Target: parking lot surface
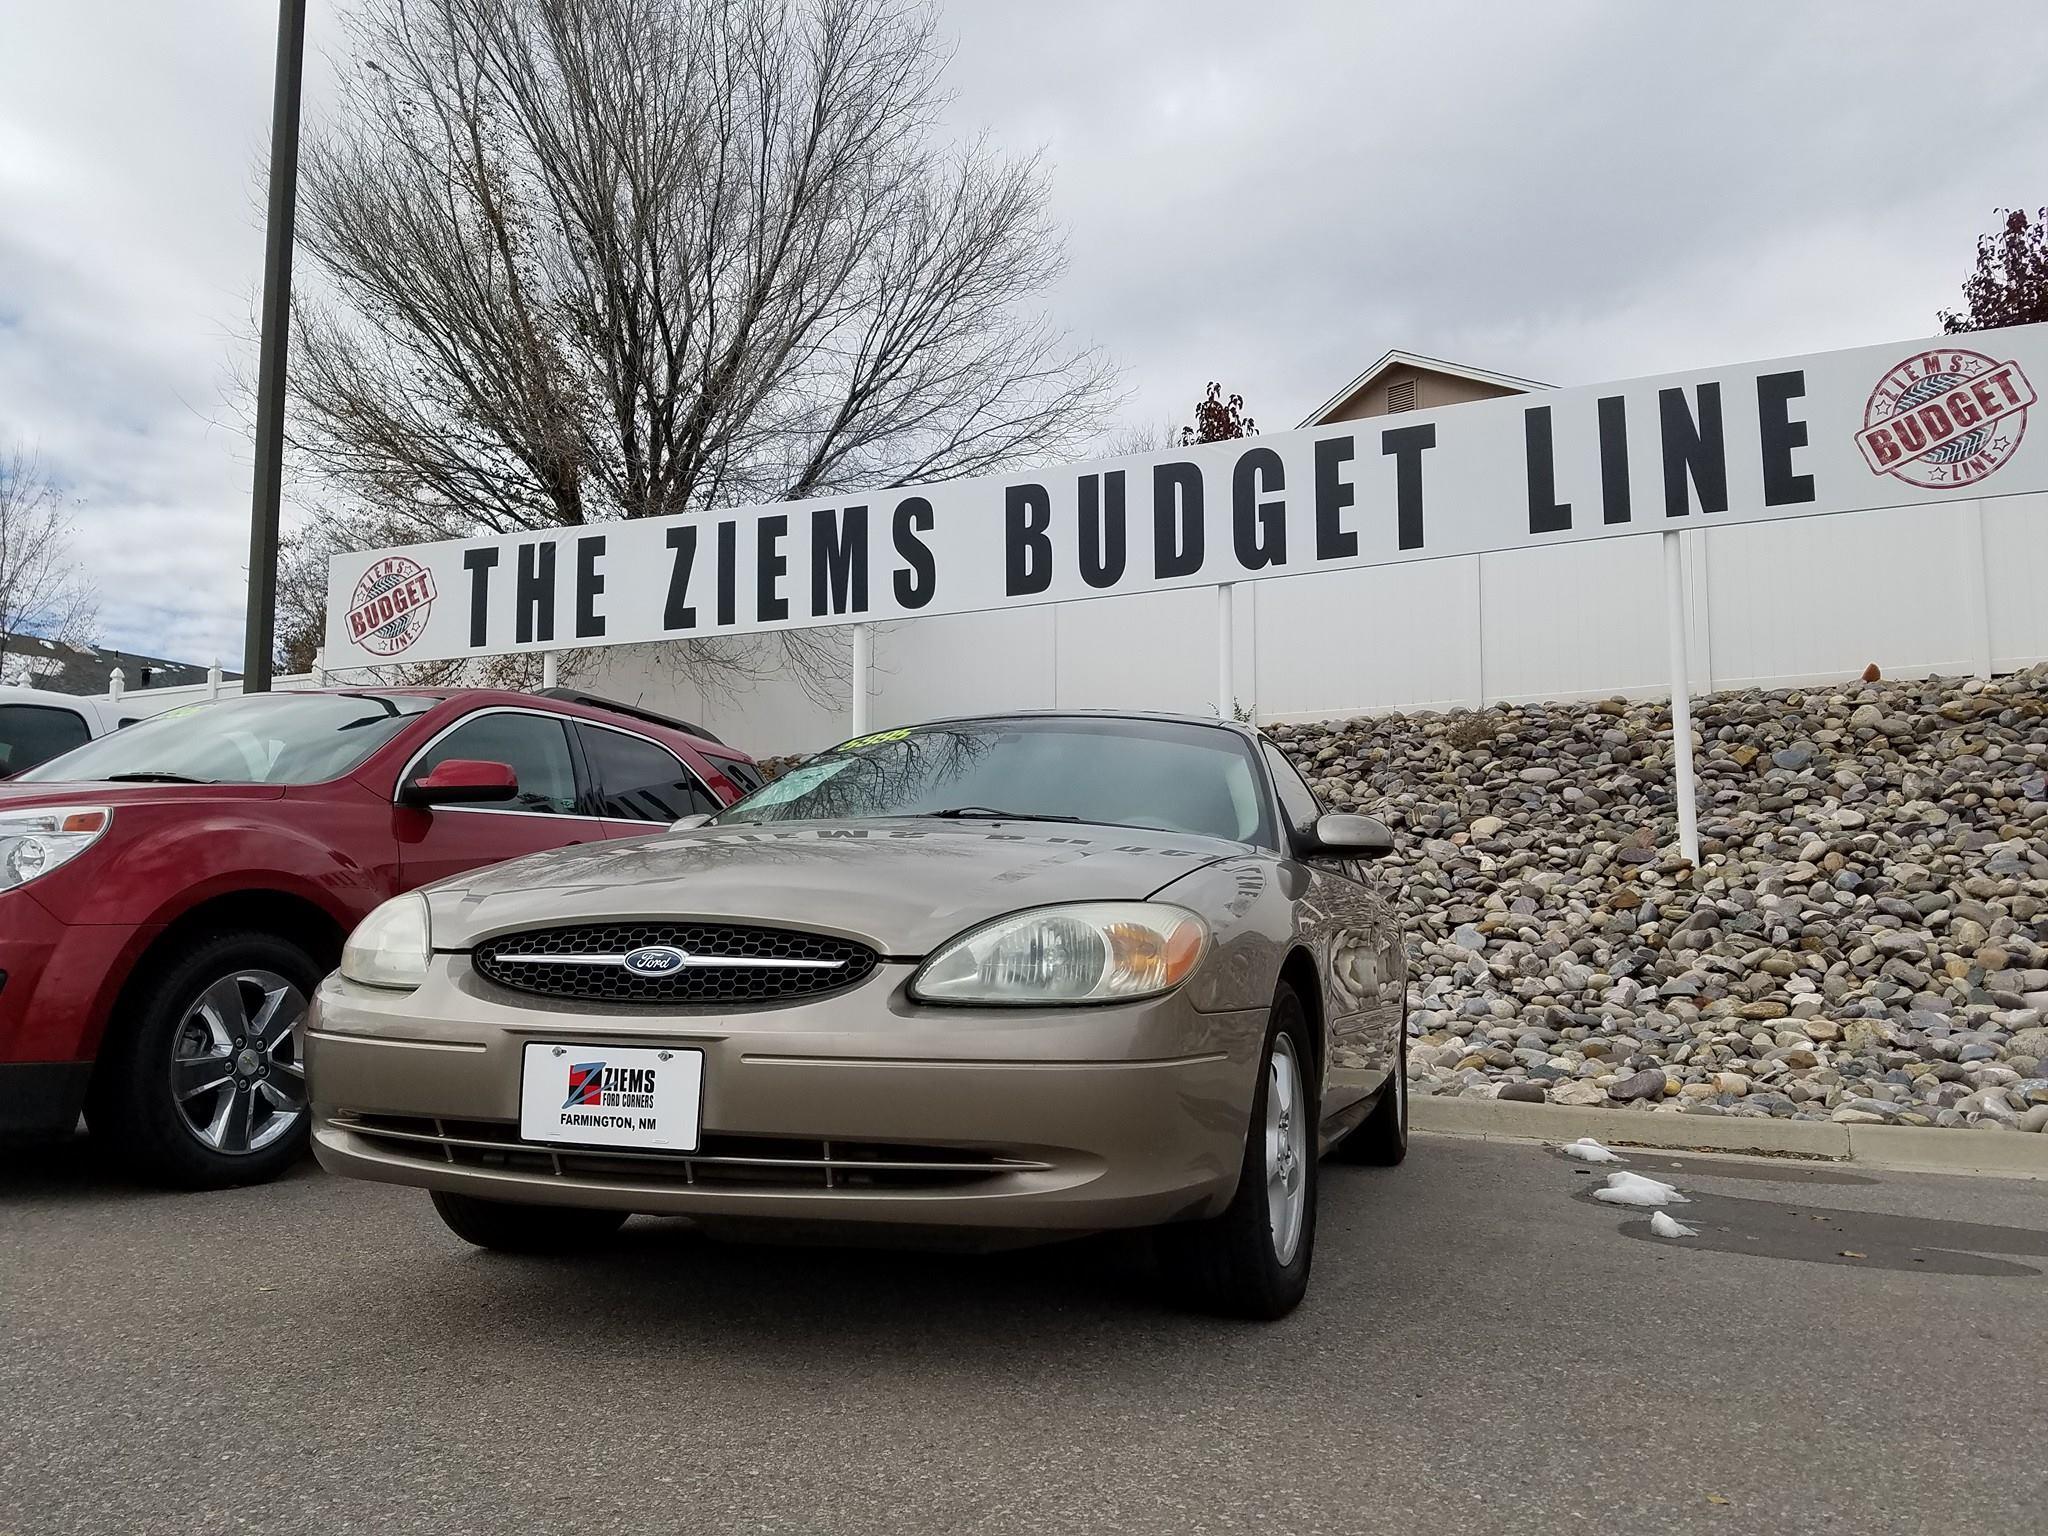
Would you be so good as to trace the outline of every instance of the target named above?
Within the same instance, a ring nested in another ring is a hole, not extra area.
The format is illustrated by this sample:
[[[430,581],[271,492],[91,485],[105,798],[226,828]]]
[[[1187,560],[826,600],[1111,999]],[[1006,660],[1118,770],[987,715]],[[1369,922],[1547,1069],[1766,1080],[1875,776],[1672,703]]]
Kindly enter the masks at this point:
[[[2048,1527],[2048,1402],[2039,1385],[2048,1297],[2048,1200],[2041,1185],[1641,1155],[1630,1164],[1691,1190],[1698,1240],[1652,1239],[1643,1214],[1591,1202],[1592,1176],[1540,1148],[1421,1137],[1404,1169],[1326,1167],[1315,1280],[1303,1309],[1279,1325],[1227,1324],[1162,1308],[1143,1245],[1124,1238],[980,1257],[717,1245],[672,1222],[634,1221],[614,1245],[579,1260],[511,1259],[472,1251],[444,1231],[421,1193],[340,1182],[308,1166],[278,1186],[172,1197],[104,1176],[83,1143],[0,1161],[0,1532],[244,1531],[1306,1532],[2037,1531]]]

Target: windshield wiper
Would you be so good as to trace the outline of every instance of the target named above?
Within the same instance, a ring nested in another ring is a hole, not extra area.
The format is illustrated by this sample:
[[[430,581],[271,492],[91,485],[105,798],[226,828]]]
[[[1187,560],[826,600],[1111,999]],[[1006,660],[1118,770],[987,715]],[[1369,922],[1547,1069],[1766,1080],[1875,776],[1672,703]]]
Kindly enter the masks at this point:
[[[1028,820],[1052,822],[1079,823],[1082,817],[1032,812],[1006,811],[984,806],[964,806],[917,813],[904,813],[913,818],[973,820]]]
[[[198,784],[214,783],[218,781],[200,779],[176,772],[160,770],[145,770],[105,775],[102,782],[148,782]]]

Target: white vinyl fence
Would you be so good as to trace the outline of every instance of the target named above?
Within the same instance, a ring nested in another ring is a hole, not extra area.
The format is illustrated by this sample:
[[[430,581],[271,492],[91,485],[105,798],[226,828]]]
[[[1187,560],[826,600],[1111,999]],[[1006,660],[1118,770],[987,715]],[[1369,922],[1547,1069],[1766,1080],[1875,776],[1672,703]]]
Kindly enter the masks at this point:
[[[1659,540],[1642,536],[1243,584],[1235,589],[1236,707],[1264,721],[1669,691]],[[2048,496],[2027,495],[1683,532],[1695,693],[1845,680],[1874,662],[1889,676],[1993,673],[2048,660]],[[1112,707],[1211,713],[1216,703],[1216,597],[1200,589],[899,622],[875,628],[870,729],[946,714],[1009,708]],[[698,720],[737,745],[760,754],[814,750],[850,734],[849,706],[817,703],[783,677],[708,697],[682,680],[656,649],[594,653],[577,686]]]

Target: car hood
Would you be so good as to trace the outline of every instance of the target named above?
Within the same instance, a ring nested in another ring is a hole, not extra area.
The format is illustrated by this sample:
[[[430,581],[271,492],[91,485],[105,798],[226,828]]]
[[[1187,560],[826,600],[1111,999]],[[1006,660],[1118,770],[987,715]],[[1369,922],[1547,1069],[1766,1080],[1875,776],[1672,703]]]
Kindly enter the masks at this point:
[[[59,806],[102,805],[117,808],[124,806],[190,806],[201,802],[271,800],[283,797],[283,787],[264,784],[184,784],[180,783],[77,781],[28,782],[0,781],[0,813]]]
[[[1196,836],[1129,828],[1014,821],[953,824],[911,818],[704,828],[538,854],[455,878],[428,889],[436,949],[461,950],[498,933],[562,924],[617,919],[704,918],[782,925],[854,937],[891,956],[920,956],[973,923],[1034,905],[1088,899],[1142,899],[1202,865],[1245,852],[1240,844]]]

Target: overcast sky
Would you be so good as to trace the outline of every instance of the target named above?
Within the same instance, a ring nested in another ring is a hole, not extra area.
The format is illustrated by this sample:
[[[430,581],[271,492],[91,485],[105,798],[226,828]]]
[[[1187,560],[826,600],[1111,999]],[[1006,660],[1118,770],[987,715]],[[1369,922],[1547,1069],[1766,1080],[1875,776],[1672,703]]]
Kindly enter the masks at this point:
[[[1126,369],[1129,425],[1186,420],[1205,379],[1223,379],[1266,429],[1288,427],[1391,346],[1557,383],[1577,383],[1932,334],[1996,205],[2048,203],[2048,8],[1766,3],[1231,3],[1202,0],[955,0],[947,9],[957,129],[1048,156],[1071,269],[1050,304],[1061,322],[1104,345]],[[272,0],[0,0],[0,443],[27,442],[75,496],[109,642],[195,661],[240,658],[251,454],[224,401],[261,279],[260,165],[267,137],[276,7]],[[313,54],[340,49],[336,0],[311,0]],[[327,60],[309,58],[309,118],[329,96]]]

